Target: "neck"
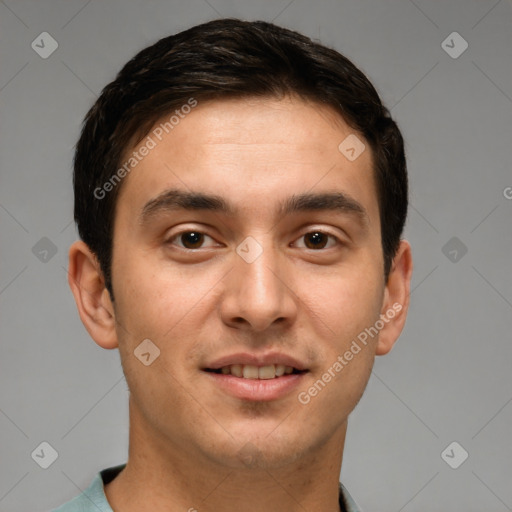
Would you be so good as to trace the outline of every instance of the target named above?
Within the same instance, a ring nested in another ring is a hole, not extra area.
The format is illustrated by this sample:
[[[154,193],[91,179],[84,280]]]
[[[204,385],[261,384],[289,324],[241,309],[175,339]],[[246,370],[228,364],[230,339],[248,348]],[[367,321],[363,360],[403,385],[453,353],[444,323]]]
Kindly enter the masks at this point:
[[[128,461],[125,469],[111,482],[105,486],[105,493],[113,510],[123,512],[150,510],[154,512],[179,510],[192,511],[254,512],[263,510],[339,512],[339,480],[346,429],[346,423],[327,441],[307,454],[303,454],[293,462],[278,467],[274,465],[267,467],[249,465],[234,468],[207,457],[198,452],[191,455],[190,448],[155,435],[148,435],[148,428],[134,410],[130,402],[130,444]]]

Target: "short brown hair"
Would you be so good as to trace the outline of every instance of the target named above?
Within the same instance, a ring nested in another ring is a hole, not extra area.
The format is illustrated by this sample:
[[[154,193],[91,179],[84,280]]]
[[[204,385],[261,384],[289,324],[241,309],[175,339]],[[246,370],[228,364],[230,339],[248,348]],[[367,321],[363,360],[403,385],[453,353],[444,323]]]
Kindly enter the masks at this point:
[[[281,97],[292,94],[331,107],[341,115],[347,124],[363,136],[372,149],[377,187],[384,259],[384,276],[388,275],[406,220],[408,201],[408,182],[402,135],[367,77],[346,57],[296,32],[262,21],[251,22],[234,19],[220,19],[199,25],[161,40],[140,52],[125,65],[114,81],[107,85],[86,116],[74,159],[75,218],[80,236],[98,258],[107,288],[112,296],[111,267],[115,207],[121,184],[99,199],[97,191],[117,173],[123,153],[135,142],[139,143],[162,116],[184,105],[193,97],[196,101],[255,96]]]

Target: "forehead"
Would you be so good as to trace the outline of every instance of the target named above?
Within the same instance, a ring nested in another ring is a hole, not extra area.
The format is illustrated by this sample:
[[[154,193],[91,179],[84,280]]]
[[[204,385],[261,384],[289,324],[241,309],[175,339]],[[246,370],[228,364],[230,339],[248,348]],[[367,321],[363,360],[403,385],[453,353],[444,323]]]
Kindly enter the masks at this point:
[[[355,148],[359,153],[364,143],[362,137],[354,132],[337,113],[329,107],[295,98],[273,99],[267,97],[204,102],[179,116],[165,115],[153,128],[137,147],[125,152],[125,162],[144,146],[151,147],[128,174],[124,179],[116,210],[139,214],[146,203],[168,189],[209,193],[224,197],[240,211],[266,212],[271,201],[282,203],[287,197],[308,192],[338,190],[364,204],[369,216],[378,215],[377,198],[374,182],[372,156],[368,146],[353,160],[343,153],[347,141],[361,144]]]

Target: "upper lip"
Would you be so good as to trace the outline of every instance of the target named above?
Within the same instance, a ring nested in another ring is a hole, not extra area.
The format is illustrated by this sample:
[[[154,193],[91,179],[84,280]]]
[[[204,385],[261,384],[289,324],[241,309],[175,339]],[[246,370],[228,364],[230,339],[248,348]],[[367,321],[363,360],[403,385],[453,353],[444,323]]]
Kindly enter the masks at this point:
[[[293,357],[283,353],[273,352],[259,355],[241,352],[224,356],[217,359],[212,362],[207,364],[204,368],[205,369],[217,370],[223,367],[239,364],[240,365],[266,366],[271,365],[280,365],[289,366],[300,371],[308,370],[305,365]]]

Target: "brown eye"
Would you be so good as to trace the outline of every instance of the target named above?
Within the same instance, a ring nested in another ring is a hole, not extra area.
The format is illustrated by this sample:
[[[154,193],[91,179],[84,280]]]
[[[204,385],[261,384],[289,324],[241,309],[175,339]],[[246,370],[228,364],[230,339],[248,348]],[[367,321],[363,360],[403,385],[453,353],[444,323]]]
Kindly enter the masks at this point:
[[[192,229],[186,229],[176,233],[165,242],[167,245],[176,247],[182,250],[191,251],[197,251],[205,249],[211,249],[219,246],[215,239],[203,232]]]
[[[304,239],[306,247],[310,249],[323,249],[327,245],[328,241],[329,235],[321,232],[311,232],[304,235]]]
[[[190,232],[185,232],[181,234],[179,238],[184,248],[191,249],[195,249],[200,248],[203,243],[205,237],[203,233],[192,231],[188,231]]]

